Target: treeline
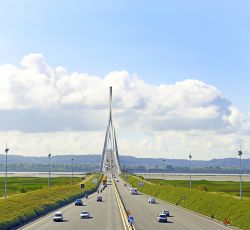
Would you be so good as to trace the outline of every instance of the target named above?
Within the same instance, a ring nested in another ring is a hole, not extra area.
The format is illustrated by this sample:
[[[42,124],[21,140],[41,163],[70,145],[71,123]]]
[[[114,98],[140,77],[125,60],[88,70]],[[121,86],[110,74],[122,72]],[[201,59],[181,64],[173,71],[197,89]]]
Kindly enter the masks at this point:
[[[122,164],[121,167],[122,171],[126,172],[135,173],[189,173],[189,167],[175,167],[171,165],[166,165],[164,168],[163,166],[159,167],[158,165],[153,166],[153,165],[148,166],[142,165],[128,165]],[[24,163],[8,163],[8,172],[47,172],[49,169],[49,164]],[[211,166],[207,167],[192,167],[192,173],[206,173],[235,174],[239,173],[239,168],[225,168],[216,166],[214,167]],[[99,171],[100,165],[99,163],[74,163],[73,168],[74,172],[94,172]],[[71,172],[72,168],[72,164],[50,164],[51,171],[60,172]],[[0,172],[5,172],[5,164],[1,162],[0,167]],[[250,173],[250,169],[244,169],[242,173]]]
[[[160,168],[156,166],[154,168],[145,166],[137,165],[139,166],[123,166],[122,170],[124,171],[122,172],[135,173],[188,173],[190,172],[190,168],[188,167],[175,167],[171,165],[168,165],[165,167]],[[224,174],[237,174],[239,173],[239,169],[237,168],[224,168],[216,166],[214,167],[211,166],[207,167],[192,167],[192,173],[205,173]],[[242,172],[248,174],[246,173],[250,173],[250,169],[244,169]]]

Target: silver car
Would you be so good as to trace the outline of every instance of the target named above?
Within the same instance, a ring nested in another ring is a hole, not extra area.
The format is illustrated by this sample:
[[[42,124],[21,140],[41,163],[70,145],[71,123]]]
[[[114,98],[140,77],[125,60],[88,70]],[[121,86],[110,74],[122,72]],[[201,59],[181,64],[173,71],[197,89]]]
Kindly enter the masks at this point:
[[[90,216],[89,212],[85,211],[82,211],[80,214],[80,218],[84,219],[85,218],[90,218]]]
[[[160,222],[167,222],[167,215],[162,213],[160,213],[157,217],[157,221]]]
[[[56,211],[53,217],[53,221],[58,222],[62,222],[63,220],[63,216],[62,212],[58,211],[57,213]]]
[[[148,199],[148,203],[155,204],[156,203],[156,199],[152,197]]]
[[[162,211],[162,214],[167,214],[165,215],[170,216],[170,214],[169,210],[165,209]]]

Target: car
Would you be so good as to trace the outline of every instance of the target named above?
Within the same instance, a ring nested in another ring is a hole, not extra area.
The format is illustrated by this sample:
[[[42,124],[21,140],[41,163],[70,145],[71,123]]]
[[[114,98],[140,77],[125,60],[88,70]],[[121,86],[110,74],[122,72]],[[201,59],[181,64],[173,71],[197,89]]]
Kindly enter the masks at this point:
[[[157,217],[157,221],[160,222],[167,222],[167,215],[162,213],[160,213]]]
[[[130,194],[135,195],[139,194],[138,193],[138,192],[137,188],[130,188]]]
[[[83,204],[82,200],[81,199],[77,199],[75,202],[75,206],[82,206]]]
[[[170,214],[169,210],[164,209],[162,212],[162,214],[166,214],[169,218]]]
[[[97,196],[97,202],[102,202],[102,196]]]
[[[80,214],[80,218],[84,219],[85,218],[90,218],[90,216],[89,212],[85,211],[82,211]]]
[[[156,202],[155,198],[152,197],[148,199],[148,203],[155,204]]]
[[[56,211],[53,217],[53,221],[58,222],[62,222],[63,220],[63,216],[62,212],[58,211],[57,213]]]
[[[118,178],[116,181],[117,182],[119,182]]]

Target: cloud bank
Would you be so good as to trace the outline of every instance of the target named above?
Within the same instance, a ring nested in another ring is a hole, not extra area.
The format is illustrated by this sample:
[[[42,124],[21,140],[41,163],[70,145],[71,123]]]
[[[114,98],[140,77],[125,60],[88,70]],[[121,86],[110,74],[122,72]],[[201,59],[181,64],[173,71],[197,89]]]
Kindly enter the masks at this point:
[[[142,156],[159,156],[168,152],[169,156],[184,156],[185,150],[196,152],[199,158],[210,158],[219,153],[222,157],[236,145],[241,137],[247,144],[249,141],[248,136],[250,127],[247,115],[242,113],[215,87],[199,80],[189,79],[170,84],[154,85],[145,83],[140,77],[124,71],[113,71],[104,76],[95,76],[85,73],[69,72],[63,67],[52,68],[46,61],[43,55],[31,53],[23,57],[19,67],[8,64],[0,65],[0,132],[15,142],[16,151],[25,154],[43,154],[51,141],[51,145],[57,146],[63,137],[68,139],[69,143],[63,144],[64,148],[55,151],[62,153],[100,153],[107,121],[108,98],[109,86],[113,86],[113,109],[115,125],[120,138],[120,148],[124,154],[138,154]],[[39,148],[32,144],[32,148],[18,148],[25,142],[22,138],[36,142],[38,137],[40,143],[47,142]],[[91,136],[98,144],[91,145]],[[218,147],[218,139],[220,138],[222,146]],[[73,138],[67,138],[70,134]],[[82,141],[80,145],[76,141]]]

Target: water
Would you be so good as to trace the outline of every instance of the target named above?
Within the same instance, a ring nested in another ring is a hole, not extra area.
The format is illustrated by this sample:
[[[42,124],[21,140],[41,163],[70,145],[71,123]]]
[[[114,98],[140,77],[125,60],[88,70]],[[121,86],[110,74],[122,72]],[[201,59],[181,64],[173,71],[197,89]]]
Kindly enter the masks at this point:
[[[240,178],[239,175],[240,174],[221,174],[203,173],[192,173],[192,180],[199,180],[218,181],[234,181],[238,182]],[[137,173],[137,175],[141,175],[149,179],[156,179],[175,180],[189,180],[190,173]],[[242,174],[242,178],[244,182],[245,181],[250,182],[250,174]]]

